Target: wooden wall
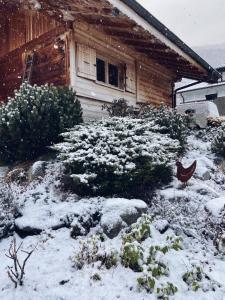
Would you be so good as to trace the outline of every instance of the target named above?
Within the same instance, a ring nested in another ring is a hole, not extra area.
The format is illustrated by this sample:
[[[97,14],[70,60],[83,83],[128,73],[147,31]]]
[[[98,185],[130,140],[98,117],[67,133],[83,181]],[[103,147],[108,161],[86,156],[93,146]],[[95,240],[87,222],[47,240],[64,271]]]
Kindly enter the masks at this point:
[[[23,47],[18,48],[2,58],[0,58],[0,100],[5,101],[7,96],[13,96],[15,89],[18,89],[22,82],[22,78],[24,69],[24,58],[26,53],[35,49],[35,60],[33,72],[31,82],[33,84],[35,83],[39,85],[47,83],[52,83],[56,85],[65,85],[67,82],[67,77],[66,64],[67,66],[65,50],[66,52],[66,44],[64,45],[65,49],[57,49],[54,47],[56,39],[60,37],[61,33],[65,32],[65,28],[57,28],[43,35],[39,38],[34,40],[27,44]]]
[[[74,43],[76,47],[76,52],[73,48],[72,52],[75,52],[75,66],[71,66],[75,71],[72,76],[72,85],[76,91],[85,111],[85,118],[90,119],[97,118],[102,116],[102,107],[103,103],[110,103],[115,99],[124,98],[132,105],[143,103],[149,104],[160,105],[162,102],[168,105],[172,105],[172,99],[173,85],[176,80],[176,74],[168,68],[158,64],[150,59],[146,58],[130,47],[128,47],[115,39],[112,39],[103,32],[94,29],[86,24],[76,23],[75,30]],[[124,90],[121,90],[99,84],[92,80],[78,76],[77,63],[78,58],[77,49],[79,44],[83,44],[95,49],[97,52],[102,52],[107,57],[112,57],[121,62],[136,65],[136,85],[137,87],[135,93],[131,93]]]
[[[17,10],[14,12],[9,12],[5,18],[1,16],[0,25],[0,34],[1,38],[0,53],[0,57],[11,51],[12,51],[25,44],[37,38],[60,25],[58,22],[51,18],[36,11],[28,10]]]

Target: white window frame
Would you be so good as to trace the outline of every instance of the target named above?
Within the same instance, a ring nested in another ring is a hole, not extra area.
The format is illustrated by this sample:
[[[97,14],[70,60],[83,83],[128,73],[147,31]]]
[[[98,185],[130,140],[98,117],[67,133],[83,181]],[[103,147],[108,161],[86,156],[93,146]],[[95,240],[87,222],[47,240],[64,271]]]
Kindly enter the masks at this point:
[[[112,58],[107,57],[107,55],[103,55],[97,52],[96,57],[96,82],[97,84],[112,88],[113,89],[119,90],[124,92],[125,90],[125,62],[124,64],[115,59],[110,59]],[[118,87],[109,83],[109,64],[111,64],[118,67],[118,81],[119,85]],[[97,59],[103,60],[105,63],[105,82],[99,81],[97,79]],[[119,86],[121,85],[120,75],[120,72],[122,72],[123,80],[122,78],[123,84],[123,86]]]

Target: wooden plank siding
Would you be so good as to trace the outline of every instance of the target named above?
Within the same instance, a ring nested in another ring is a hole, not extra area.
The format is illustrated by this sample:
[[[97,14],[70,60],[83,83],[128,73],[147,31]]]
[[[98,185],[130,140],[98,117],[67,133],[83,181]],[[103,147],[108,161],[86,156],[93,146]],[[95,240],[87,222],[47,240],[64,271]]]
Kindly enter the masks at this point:
[[[141,103],[159,105],[163,102],[168,105],[172,105],[172,87],[176,79],[176,73],[150,59],[143,56],[133,49],[122,43],[115,38],[110,37],[102,30],[96,30],[91,26],[82,22],[75,24],[75,33],[73,38],[73,42],[76,50],[72,50],[75,54],[75,65],[76,71],[73,76],[72,85],[78,96],[85,110],[85,116],[92,119],[102,116],[102,107],[103,103],[110,103],[115,99],[124,98],[132,105],[140,104]],[[77,69],[79,56],[77,52],[79,48],[79,44],[87,45],[89,47],[96,50],[98,57],[98,53],[105,57],[112,58],[120,63],[130,64],[136,66],[136,72],[135,76],[136,84],[136,90],[133,92],[129,92],[124,89],[120,89],[102,84],[90,79],[79,76],[79,73]]]
[[[175,71],[163,65],[138,51],[125,42],[121,41],[120,37],[109,35],[104,27],[94,26],[83,20],[76,20],[68,31],[65,23],[61,24],[38,12],[22,11],[11,13],[9,23],[11,28],[8,33],[8,48],[7,53],[0,58],[0,100],[6,100],[7,96],[13,96],[14,90],[19,88],[23,75],[25,54],[31,51],[35,51],[35,60],[31,83],[40,85],[47,83],[52,83],[56,85],[71,85],[76,92],[83,106],[86,118],[98,118],[102,116],[102,104],[111,102],[115,99],[124,98],[133,106],[140,103],[149,103],[157,105],[163,102],[168,105],[172,105],[172,86],[178,77]],[[82,65],[79,60],[80,54],[78,49],[85,49],[85,47],[92,49],[91,53],[107,59],[112,62],[118,62],[119,66],[124,66],[124,83],[127,79],[127,86],[126,83],[118,88],[97,82],[95,74],[95,63],[92,56],[92,61],[91,76],[83,76],[79,69]],[[129,73],[129,78],[125,79],[128,75]]]
[[[50,83],[57,85],[65,85],[68,83],[66,65],[66,57],[65,53],[68,49],[57,49],[54,47],[56,39],[61,37],[59,36],[65,32],[65,28],[61,26],[48,32],[44,34],[40,37],[12,51],[5,56],[0,59],[0,100],[5,101],[8,96],[13,96],[15,89],[18,89],[22,82],[22,78],[24,69],[24,61],[25,53],[35,50],[35,59],[32,78],[30,83],[41,85],[41,84]]]

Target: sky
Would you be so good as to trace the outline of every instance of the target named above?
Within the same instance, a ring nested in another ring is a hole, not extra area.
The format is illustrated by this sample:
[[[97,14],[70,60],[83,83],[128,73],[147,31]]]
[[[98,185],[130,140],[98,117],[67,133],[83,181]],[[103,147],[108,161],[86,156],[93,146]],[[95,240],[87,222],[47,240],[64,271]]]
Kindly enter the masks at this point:
[[[225,0],[137,0],[165,25],[186,43],[190,46],[194,47],[225,44]]]

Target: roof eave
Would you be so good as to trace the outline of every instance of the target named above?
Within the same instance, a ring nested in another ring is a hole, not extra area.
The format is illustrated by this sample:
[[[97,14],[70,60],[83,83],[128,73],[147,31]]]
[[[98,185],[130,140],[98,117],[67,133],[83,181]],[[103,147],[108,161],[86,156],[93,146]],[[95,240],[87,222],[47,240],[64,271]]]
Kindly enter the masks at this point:
[[[129,7],[138,15],[141,17],[165,36],[185,53],[191,57],[193,59],[202,67],[207,71],[208,75],[208,82],[218,82],[219,78],[221,78],[221,74],[211,66],[194,51],[179,38],[170,30],[156,18],[146,9],[140,4],[135,0],[119,0],[121,1]]]

